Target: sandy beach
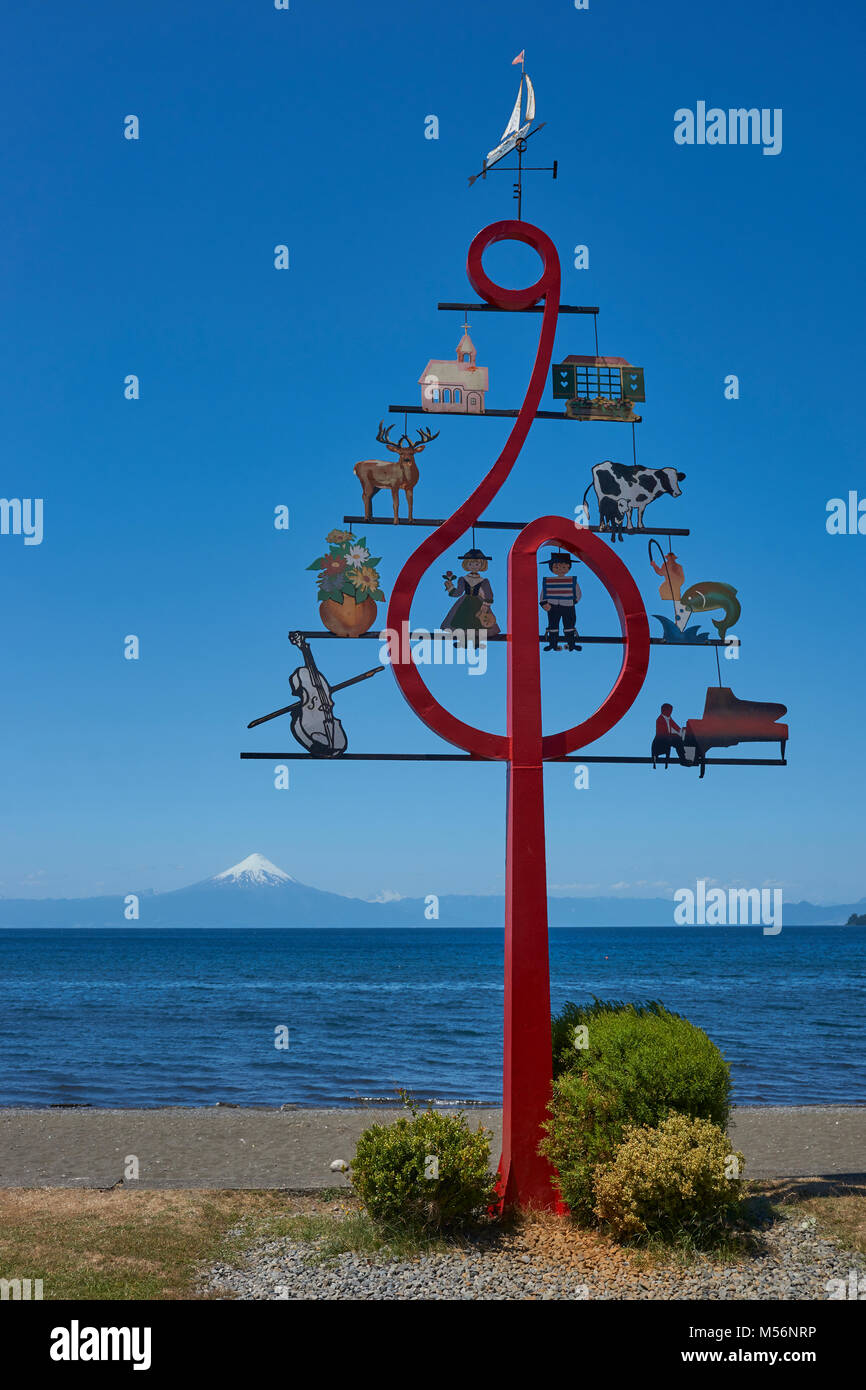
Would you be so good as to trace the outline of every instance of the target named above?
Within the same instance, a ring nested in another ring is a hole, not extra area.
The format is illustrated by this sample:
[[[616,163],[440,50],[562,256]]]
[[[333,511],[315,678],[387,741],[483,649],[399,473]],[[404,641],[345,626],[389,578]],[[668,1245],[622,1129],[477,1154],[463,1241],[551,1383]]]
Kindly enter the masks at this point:
[[[208,1108],[173,1108],[148,1110],[46,1109],[0,1109],[0,1187],[110,1187],[122,1180],[128,1156],[138,1158],[138,1182],[125,1180],[124,1186],[154,1189],[187,1188],[264,1189],[277,1188],[300,1192],[347,1185],[346,1177],[329,1169],[333,1159],[351,1160],[358,1135],[371,1123],[392,1121],[401,1112],[396,1109],[255,1109],[220,1106]],[[735,1108],[730,1127],[732,1143],[746,1155],[746,1177],[760,1179],[843,1177],[862,1182],[866,1176],[866,1107],[812,1107]],[[492,1154],[499,1156],[500,1110],[479,1108],[467,1111],[472,1123],[480,1122],[493,1131]]]

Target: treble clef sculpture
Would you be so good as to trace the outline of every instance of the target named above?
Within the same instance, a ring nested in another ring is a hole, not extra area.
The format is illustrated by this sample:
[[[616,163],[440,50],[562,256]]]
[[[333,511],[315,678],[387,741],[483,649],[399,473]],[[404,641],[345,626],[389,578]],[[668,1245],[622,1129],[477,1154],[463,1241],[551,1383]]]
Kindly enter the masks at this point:
[[[548,515],[521,529],[508,554],[508,603],[507,732],[503,735],[474,727],[453,715],[432,696],[409,652],[391,638],[391,666],[402,693],[417,715],[438,735],[477,758],[501,760],[507,764],[507,789],[503,1139],[498,1188],[501,1203],[548,1207],[555,1205],[550,1164],[536,1152],[550,1096],[552,1070],[543,786],[543,761],[561,758],[601,737],[623,717],[640,691],[649,663],[649,625],[643,603],[631,573],[604,542],[566,517]],[[556,248],[544,231],[523,221],[503,220],[484,228],[470,243],[466,272],[474,290],[494,308],[520,311],[544,301],[539,345],[525,398],[501,454],[485,477],[451,517],[430,534],[407,560],[393,588],[387,622],[392,635],[409,630],[411,604],[421,577],[478,519],[511,473],[538,409],[551,359],[559,309],[560,267]],[[594,714],[568,729],[545,736],[542,731],[540,666],[536,584],[538,548],[550,542],[578,556],[601,581],[615,602],[622,630],[624,660],[608,697]],[[482,268],[483,253],[494,243],[509,240],[526,243],[538,253],[544,265],[539,280],[525,289],[507,289],[494,283]]]

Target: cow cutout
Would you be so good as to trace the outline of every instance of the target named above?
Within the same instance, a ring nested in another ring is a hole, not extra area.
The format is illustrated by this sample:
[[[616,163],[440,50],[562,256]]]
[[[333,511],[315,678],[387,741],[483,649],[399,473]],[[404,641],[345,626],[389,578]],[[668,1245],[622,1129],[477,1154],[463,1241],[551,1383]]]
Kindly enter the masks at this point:
[[[686,475],[672,467],[653,469],[606,460],[595,465],[592,470],[592,484],[587,488],[583,499],[585,505],[591,488],[595,491],[599,509],[600,530],[612,532],[612,542],[621,533],[623,519],[627,533],[644,529],[643,517],[646,507],[657,498],[666,495],[676,498],[681,495],[680,484]],[[636,511],[638,518],[635,526],[634,517]]]

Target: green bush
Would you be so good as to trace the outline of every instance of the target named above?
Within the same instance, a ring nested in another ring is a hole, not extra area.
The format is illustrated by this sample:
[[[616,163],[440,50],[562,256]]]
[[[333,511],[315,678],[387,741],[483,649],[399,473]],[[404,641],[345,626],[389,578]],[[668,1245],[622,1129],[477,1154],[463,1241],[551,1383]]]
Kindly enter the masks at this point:
[[[582,1048],[559,1046],[559,1073],[554,1081],[550,1115],[541,1149],[558,1170],[561,1193],[577,1220],[593,1220],[593,1179],[596,1168],[611,1163],[627,1125],[658,1125],[672,1112],[726,1126],[730,1108],[730,1067],[704,1031],[658,1004],[634,1005],[596,1002],[590,1007],[568,1006],[554,1023],[554,1038],[585,1023],[588,1047]]]
[[[470,1129],[465,1117],[428,1110],[420,1113],[413,1110],[411,1118],[402,1117],[390,1125],[373,1125],[361,1134],[351,1166],[351,1180],[369,1214],[379,1225],[414,1229],[430,1232],[465,1223],[483,1214],[494,1198],[495,1178],[489,1171],[491,1133],[479,1126],[476,1132]]]
[[[564,1071],[573,1069],[580,1059],[580,1054],[575,1047],[575,1030],[582,1025],[587,1026],[600,1015],[612,1013],[626,1013],[642,1016],[650,1014],[677,1017],[656,1000],[633,1003],[617,1000],[603,1000],[593,997],[593,1003],[580,1005],[569,1002],[564,1005],[562,1011],[552,1019],[553,1076],[558,1076]]]
[[[612,1162],[594,1173],[595,1214],[616,1236],[628,1238],[645,1235],[680,1236],[685,1232],[702,1237],[719,1230],[740,1200],[743,1155],[732,1152],[725,1132],[711,1122],[673,1113],[657,1127],[628,1127]]]

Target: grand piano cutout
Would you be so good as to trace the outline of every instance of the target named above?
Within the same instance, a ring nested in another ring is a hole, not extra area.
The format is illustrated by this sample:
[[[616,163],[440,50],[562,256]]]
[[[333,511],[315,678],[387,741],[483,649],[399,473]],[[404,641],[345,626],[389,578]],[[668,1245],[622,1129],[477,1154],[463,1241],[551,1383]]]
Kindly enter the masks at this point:
[[[705,757],[708,750],[715,747],[727,748],[745,742],[779,742],[783,761],[789,732],[787,723],[778,722],[787,712],[787,706],[781,703],[752,701],[738,699],[730,688],[712,685],[707,691],[703,717],[686,721],[683,739],[686,749],[693,745],[696,749],[695,758],[701,765],[700,778],[705,774]]]

